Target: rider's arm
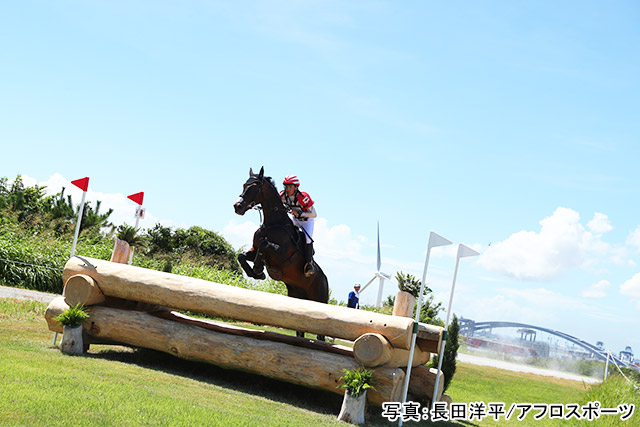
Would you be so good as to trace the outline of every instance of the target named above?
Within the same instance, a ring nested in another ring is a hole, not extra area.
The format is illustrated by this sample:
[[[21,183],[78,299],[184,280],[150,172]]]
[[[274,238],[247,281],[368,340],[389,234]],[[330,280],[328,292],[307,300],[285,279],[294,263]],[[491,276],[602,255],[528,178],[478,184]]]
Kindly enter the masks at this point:
[[[303,211],[300,215],[300,217],[311,218],[316,218],[317,216],[317,214],[314,206],[310,206],[308,211]]]

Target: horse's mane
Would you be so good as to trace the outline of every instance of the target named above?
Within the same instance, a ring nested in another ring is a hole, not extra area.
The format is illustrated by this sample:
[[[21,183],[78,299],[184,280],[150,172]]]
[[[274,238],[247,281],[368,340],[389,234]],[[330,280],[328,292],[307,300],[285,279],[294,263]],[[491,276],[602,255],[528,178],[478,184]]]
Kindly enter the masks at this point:
[[[280,205],[284,206],[281,201],[280,196],[280,192],[277,187],[277,185],[275,181],[272,177],[267,176],[263,176],[263,180],[272,186],[276,196],[277,196],[277,201]]]

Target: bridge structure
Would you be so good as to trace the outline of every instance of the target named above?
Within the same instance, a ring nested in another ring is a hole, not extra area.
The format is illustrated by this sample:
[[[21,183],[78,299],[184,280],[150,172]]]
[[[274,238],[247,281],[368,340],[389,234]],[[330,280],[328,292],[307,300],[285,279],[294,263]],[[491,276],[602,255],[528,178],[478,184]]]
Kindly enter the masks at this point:
[[[522,323],[499,321],[493,321],[477,322],[473,320],[465,318],[461,318],[459,322],[460,326],[459,334],[471,337],[478,331],[491,330],[497,328],[522,328],[541,331],[564,339],[586,350],[603,361],[607,361],[607,350],[599,346],[587,342],[571,335],[551,329]],[[614,360],[619,366],[626,366],[629,364],[622,360],[614,354],[610,353],[609,358]]]

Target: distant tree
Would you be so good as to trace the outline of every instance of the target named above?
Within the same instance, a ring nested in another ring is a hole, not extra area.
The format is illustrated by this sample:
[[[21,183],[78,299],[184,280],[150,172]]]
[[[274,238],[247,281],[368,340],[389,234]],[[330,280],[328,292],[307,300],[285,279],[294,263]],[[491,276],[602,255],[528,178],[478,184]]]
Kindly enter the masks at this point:
[[[70,195],[64,196],[65,188],[63,187],[61,192],[47,199],[47,209],[50,216],[55,220],[60,220],[66,225],[75,224],[80,206],[74,206],[72,199]],[[80,232],[94,227],[99,229],[107,227],[113,227],[113,224],[109,222],[109,217],[113,212],[113,208],[104,213],[100,213],[101,201],[97,200],[95,209],[91,206],[90,202],[85,202],[80,227]],[[59,224],[56,230],[60,230],[61,226]]]
[[[48,211],[53,219],[61,219],[69,221],[73,221],[76,215],[74,209],[71,197],[69,194],[65,199],[64,191],[65,192],[64,186],[59,194],[47,198],[48,204]]]
[[[454,314],[453,319],[448,328],[447,335],[447,340],[445,346],[443,357],[442,370],[445,378],[444,383],[444,390],[446,391],[454,376],[456,371],[456,361],[459,344],[459,324],[457,316]],[[429,366],[437,368],[438,364],[439,356],[435,355],[430,361]]]
[[[83,211],[83,215],[80,227],[81,231],[91,228],[98,228],[113,227],[113,224],[109,220],[109,216],[113,213],[113,209],[109,209],[104,213],[101,214],[100,212],[101,201],[97,200],[95,209],[92,208],[88,202],[85,203],[85,207]]]
[[[146,235],[149,241],[149,254],[164,260],[178,257],[189,259],[196,262],[228,269],[239,272],[240,270],[236,257],[236,253],[232,246],[223,238],[215,232],[196,226],[185,229],[179,228],[175,230],[157,223],[153,228],[148,230]]]
[[[0,178],[0,209],[9,209],[17,215],[17,219],[21,222],[31,217],[41,215],[45,209],[45,200],[44,193],[46,187],[36,185],[32,187],[25,187],[21,176],[19,174],[10,186],[6,177]]]
[[[156,223],[154,227],[147,230],[146,234],[149,242],[149,254],[151,255],[160,253],[161,254],[167,254],[174,251],[174,246],[172,242],[173,233],[171,228],[162,226],[160,223]]]

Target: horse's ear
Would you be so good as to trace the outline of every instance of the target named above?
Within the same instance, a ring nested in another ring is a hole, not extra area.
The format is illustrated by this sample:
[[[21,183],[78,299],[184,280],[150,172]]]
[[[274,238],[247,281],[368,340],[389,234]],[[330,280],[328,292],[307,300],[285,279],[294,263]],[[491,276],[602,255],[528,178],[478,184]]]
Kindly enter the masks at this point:
[[[261,169],[259,175],[260,178],[263,178],[264,174],[264,167],[261,167]]]
[[[253,176],[253,172],[251,166],[250,168],[250,171],[249,172],[251,178]]]

